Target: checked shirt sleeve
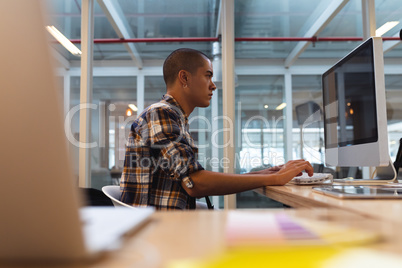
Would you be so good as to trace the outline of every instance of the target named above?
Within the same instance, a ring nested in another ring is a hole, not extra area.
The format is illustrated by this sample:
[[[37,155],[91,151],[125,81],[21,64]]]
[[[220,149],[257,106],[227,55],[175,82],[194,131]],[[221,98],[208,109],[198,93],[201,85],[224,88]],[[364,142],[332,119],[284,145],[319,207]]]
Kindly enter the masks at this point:
[[[173,180],[180,181],[188,176],[192,173],[204,169],[197,161],[196,157],[198,150],[191,137],[187,131],[179,112],[174,110],[171,106],[164,105],[155,109],[150,113],[150,117],[148,122],[150,131],[149,136],[152,150],[158,154],[158,168],[162,169]]]

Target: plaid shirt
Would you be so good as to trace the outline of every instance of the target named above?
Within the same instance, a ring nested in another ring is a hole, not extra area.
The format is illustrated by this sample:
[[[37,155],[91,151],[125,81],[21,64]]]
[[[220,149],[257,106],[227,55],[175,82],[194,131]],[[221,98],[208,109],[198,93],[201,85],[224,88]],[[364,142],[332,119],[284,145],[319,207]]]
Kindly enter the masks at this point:
[[[161,101],[150,106],[136,119],[132,125],[126,148],[124,168],[120,185],[121,193],[121,201],[134,206],[153,206],[157,209],[165,210],[172,209],[189,209],[191,198],[181,186],[181,181],[186,178],[192,173],[203,169],[196,159],[198,150],[189,132],[188,118],[185,115],[182,109],[173,97],[166,94]]]

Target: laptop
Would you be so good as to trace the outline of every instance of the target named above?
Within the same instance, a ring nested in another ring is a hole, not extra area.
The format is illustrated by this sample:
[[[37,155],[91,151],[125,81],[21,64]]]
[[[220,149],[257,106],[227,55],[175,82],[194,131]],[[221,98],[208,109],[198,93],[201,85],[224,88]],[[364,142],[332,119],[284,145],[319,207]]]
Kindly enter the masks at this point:
[[[42,4],[39,0],[0,1],[0,34],[4,39],[0,46],[2,55],[0,62],[0,122],[1,126],[0,153],[0,174],[1,178],[0,195],[0,262],[12,260],[25,261],[74,261],[94,258],[104,252],[115,249],[121,244],[123,235],[134,230],[151,217],[154,210],[150,208],[141,209],[105,207],[81,207],[81,202],[73,175],[68,154],[59,95],[62,91],[56,87],[45,28]]]

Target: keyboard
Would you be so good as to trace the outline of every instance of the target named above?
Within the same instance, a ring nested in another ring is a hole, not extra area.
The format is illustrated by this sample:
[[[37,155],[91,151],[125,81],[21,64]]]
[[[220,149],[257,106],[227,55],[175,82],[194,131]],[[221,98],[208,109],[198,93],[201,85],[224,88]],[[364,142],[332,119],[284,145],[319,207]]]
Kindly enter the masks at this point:
[[[300,176],[295,177],[290,181],[294,184],[302,185],[311,184],[321,184],[327,181],[329,179],[332,184],[333,179],[333,175],[329,173],[314,173],[312,177],[311,177],[306,173],[304,173]]]

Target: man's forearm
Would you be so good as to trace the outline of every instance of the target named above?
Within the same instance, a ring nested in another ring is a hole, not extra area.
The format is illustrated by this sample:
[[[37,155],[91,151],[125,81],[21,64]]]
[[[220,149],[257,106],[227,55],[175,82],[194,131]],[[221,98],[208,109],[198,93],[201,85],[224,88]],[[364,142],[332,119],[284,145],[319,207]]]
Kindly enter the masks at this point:
[[[189,194],[194,197],[201,197],[209,195],[223,195],[236,193],[253,189],[268,185],[279,185],[277,181],[277,174],[229,174],[209,171],[205,170],[201,170],[194,173],[190,175],[194,185],[193,189],[188,189],[185,185],[184,187]]]
[[[296,176],[300,175],[302,171],[306,171],[311,177],[313,174],[313,168],[309,162],[302,159],[298,160],[292,160],[283,165],[254,173],[240,174],[228,174],[203,170],[190,174],[190,178],[193,180],[194,188],[188,188],[182,183],[184,188],[190,196],[197,197],[202,197],[208,195],[219,195],[232,194],[257,188],[270,185],[284,185]]]

